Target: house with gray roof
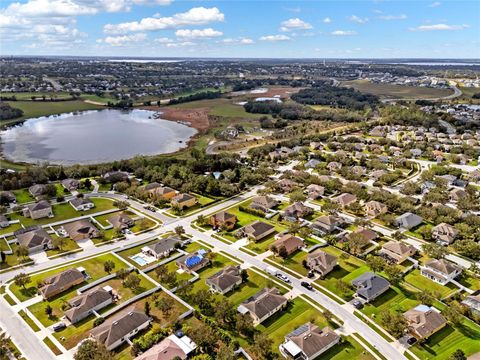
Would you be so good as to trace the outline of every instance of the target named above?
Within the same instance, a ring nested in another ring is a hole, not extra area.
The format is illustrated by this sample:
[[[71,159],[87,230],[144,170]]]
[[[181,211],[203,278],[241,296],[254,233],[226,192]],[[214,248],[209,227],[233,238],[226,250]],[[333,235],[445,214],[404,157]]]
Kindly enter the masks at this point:
[[[258,220],[249,224],[238,230],[235,234],[236,237],[243,237],[245,236],[254,241],[258,241],[270,235],[275,232],[275,227],[272,225]]]
[[[256,293],[256,294],[240,304],[237,309],[240,314],[248,314],[252,317],[254,325],[258,325],[273,315],[287,306],[287,298],[283,296],[277,288],[273,287],[274,288],[265,288]]]
[[[268,196],[258,196],[254,197],[250,205],[251,208],[263,211],[264,212],[268,212],[268,210],[278,205],[278,202],[274,199]]]
[[[113,303],[113,290],[108,287],[99,287],[79,295],[67,301],[70,308],[63,313],[69,321],[74,324],[84,319],[95,312]]]
[[[417,215],[410,212],[408,212],[401,215],[395,219],[395,223],[399,228],[410,229],[415,227],[421,224],[423,220],[420,216]]]
[[[14,236],[16,237],[18,244],[24,246],[28,248],[30,254],[40,251],[51,249],[53,248],[52,239],[45,229],[39,226],[33,226],[31,227],[22,229],[14,232]]]
[[[372,301],[388,290],[390,287],[390,283],[385,279],[371,272],[367,272],[354,279],[351,283],[356,289],[356,295],[361,298],[368,302]]]
[[[206,279],[206,283],[212,291],[217,292],[221,294],[225,294],[229,292],[242,284],[241,270],[239,266],[228,266]]]
[[[94,205],[93,201],[86,197],[76,197],[69,201],[69,204],[77,211],[86,211],[91,209],[94,208],[95,204]]]
[[[148,245],[142,248],[142,252],[146,254],[154,257],[158,259],[164,258],[169,256],[173,252],[174,252],[176,248],[180,246],[183,242],[181,238],[177,236],[169,236],[169,237],[161,239],[154,244]]]
[[[62,181],[62,186],[69,191],[75,191],[78,189],[80,185],[80,181],[76,179],[65,179],[63,180]]]
[[[54,216],[53,213],[51,204],[46,200],[42,200],[36,203],[27,205],[22,211],[24,216],[27,217],[34,219],[34,220],[42,218],[49,217],[50,218]]]
[[[48,190],[48,189],[47,185],[43,184],[37,184],[30,186],[28,190],[31,195],[36,198],[46,194]]]

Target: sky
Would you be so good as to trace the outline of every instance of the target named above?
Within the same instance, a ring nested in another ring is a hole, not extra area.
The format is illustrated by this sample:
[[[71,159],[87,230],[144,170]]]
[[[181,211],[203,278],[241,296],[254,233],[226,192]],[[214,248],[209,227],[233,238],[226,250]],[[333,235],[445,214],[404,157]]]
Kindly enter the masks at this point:
[[[352,1],[271,1],[131,0],[0,0],[0,55],[63,55],[137,57],[228,57],[263,58],[480,58],[480,1],[413,1],[360,0]]]

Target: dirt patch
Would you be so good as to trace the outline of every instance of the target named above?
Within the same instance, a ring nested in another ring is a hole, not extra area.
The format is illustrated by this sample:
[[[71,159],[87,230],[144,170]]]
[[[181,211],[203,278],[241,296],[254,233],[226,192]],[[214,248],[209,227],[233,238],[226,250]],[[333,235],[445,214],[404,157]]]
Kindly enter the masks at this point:
[[[178,122],[185,123],[201,132],[209,128],[210,124],[208,118],[209,108],[184,109],[165,107],[151,106],[147,106],[142,108],[153,111],[156,111],[160,113],[159,118]]]

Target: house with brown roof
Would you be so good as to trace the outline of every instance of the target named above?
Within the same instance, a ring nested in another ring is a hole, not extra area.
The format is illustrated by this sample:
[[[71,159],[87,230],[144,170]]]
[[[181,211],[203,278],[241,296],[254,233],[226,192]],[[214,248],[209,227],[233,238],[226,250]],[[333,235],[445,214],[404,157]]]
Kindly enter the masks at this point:
[[[75,191],[79,188],[80,184],[80,181],[76,179],[74,179],[68,178],[70,179],[65,179],[61,182],[63,187],[70,192]]]
[[[447,325],[447,321],[440,313],[440,312],[433,308],[425,305],[418,305],[418,306],[404,313],[404,316],[407,321],[408,325],[408,329],[410,333],[415,337],[420,340],[426,339],[443,328]]]
[[[342,169],[342,164],[338,162],[334,161],[330,162],[329,162],[326,167],[328,167],[326,168],[332,172],[336,172]]]
[[[366,228],[359,227],[358,229],[352,232],[345,236],[345,240],[348,241],[352,240],[353,238],[357,238],[359,239],[362,246],[366,246],[372,241],[378,238],[378,234],[374,231],[370,229]]]
[[[100,231],[87,219],[81,219],[76,221],[69,223],[63,225],[63,228],[70,238],[75,241],[79,241],[94,238],[100,236]]]
[[[388,210],[387,206],[377,201],[370,201],[366,203],[365,202],[364,208],[365,214],[368,216],[373,217],[377,217],[378,215],[386,213]]]
[[[352,204],[357,201],[357,197],[355,195],[348,193],[342,193],[342,194],[337,196],[337,197],[332,198],[332,201],[340,205],[340,207],[344,208],[345,207]]]
[[[209,224],[215,229],[219,228],[228,230],[232,230],[235,226],[238,220],[236,216],[225,211],[221,211],[221,212],[215,214],[209,217]]]
[[[104,174],[102,176],[106,181],[110,183],[114,183],[128,180],[128,174],[127,172],[117,171],[112,171]]]
[[[91,209],[95,207],[95,205],[92,200],[86,197],[76,197],[69,201],[69,204],[77,211],[86,211]]]
[[[269,210],[278,205],[278,202],[274,199],[268,196],[256,196],[252,201],[250,205],[251,208],[258,210],[260,210],[266,213]]]
[[[313,252],[308,254],[306,259],[308,268],[313,271],[319,274],[323,277],[333,270],[338,263],[337,257],[334,256],[328,253],[318,249]]]
[[[340,342],[341,337],[337,334],[329,327],[321,329],[316,325],[312,323],[307,323],[296,329],[285,337],[285,341],[280,347],[281,352],[289,358],[294,359],[311,360],[318,359],[320,355],[324,353]]]
[[[22,229],[14,232],[14,236],[16,237],[18,244],[24,246],[28,248],[30,254],[40,251],[51,249],[53,248],[52,239],[45,229],[39,226],[33,226],[31,227]]]
[[[50,218],[54,217],[52,207],[48,201],[46,200],[42,200],[36,203],[27,205],[23,210],[23,216],[28,217],[35,220],[48,217]]]
[[[307,195],[308,193],[308,198],[313,199],[317,199],[322,196],[324,195],[325,188],[323,186],[315,184],[311,184],[306,187]]]
[[[278,182],[277,182],[276,186],[279,190],[280,191],[284,193],[289,193],[296,189],[300,186],[299,184],[289,179],[283,179]]]
[[[473,315],[480,316],[480,290],[477,290],[471,294],[468,295],[462,302],[462,304],[469,308]]]
[[[176,196],[177,192],[173,189],[167,186],[160,186],[152,189],[148,191],[152,196],[159,196],[166,200],[169,200]]]
[[[107,222],[113,226],[114,228],[123,230],[131,227],[134,226],[135,222],[131,217],[124,212],[121,212],[107,218]]]
[[[393,261],[398,264],[401,264],[416,253],[416,249],[414,247],[398,241],[390,241],[383,245],[379,253],[383,255],[388,259]]]
[[[455,227],[446,223],[441,223],[432,228],[432,238],[438,242],[439,244],[447,246],[452,243],[453,243],[456,237],[458,236],[459,232]]]
[[[47,300],[63,292],[68,290],[73,287],[82,283],[85,281],[85,274],[80,269],[74,268],[70,268],[50,277],[43,280],[39,290],[43,298]]]
[[[275,247],[278,253],[280,248],[284,247],[288,256],[299,250],[305,246],[304,242],[301,238],[294,236],[290,234],[285,234],[277,239],[271,246]]]
[[[435,259],[428,261],[425,265],[420,267],[421,271],[421,275],[442,285],[445,285],[456,278],[462,272],[462,268],[455,264],[444,259]]]
[[[113,294],[111,288],[103,287],[99,287],[79,295],[67,301],[70,308],[64,312],[65,317],[73,324],[74,324],[84,319],[95,312],[113,303]]]
[[[30,186],[28,190],[31,195],[36,198],[46,194],[48,190],[48,189],[47,185],[43,184],[37,184]]]
[[[135,358],[135,360],[167,360],[180,359],[182,360],[187,359],[188,355],[196,349],[197,345],[189,337],[185,335],[178,337],[177,334],[172,334],[153,346],[142,354]]]
[[[90,337],[105,345],[108,351],[111,351],[121,345],[140,331],[148,327],[152,319],[144,313],[138,310],[132,308],[106,320],[103,324],[102,324],[94,328],[90,331]]]
[[[294,150],[291,149],[287,147],[280,147],[282,148],[277,148],[273,151],[268,154],[270,160],[285,159],[289,157],[290,155],[294,154]]]
[[[202,249],[190,254],[187,254],[181,257],[176,261],[176,265],[181,269],[189,273],[196,272],[210,264],[210,260],[207,255],[209,251]]]
[[[178,208],[182,210],[188,208],[195,206],[197,204],[197,200],[196,197],[189,194],[183,193],[182,193],[175,196],[171,199],[171,205]]]
[[[344,220],[338,216],[330,215],[324,215],[317,218],[312,222],[311,226],[313,231],[321,235],[328,234],[334,231],[338,228],[343,224],[344,224]]]
[[[221,270],[210,277],[206,279],[206,283],[212,291],[217,292],[221,294],[225,294],[229,292],[242,284],[241,270],[239,266],[227,266]]]
[[[288,299],[283,296],[277,288],[273,287],[274,288],[265,288],[256,293],[256,294],[240,304],[237,309],[240,314],[248,314],[252,317],[254,325],[258,325],[273,315],[287,306]]]
[[[456,189],[451,190],[449,194],[450,201],[457,202],[469,195],[468,194],[465,190],[458,188],[454,188]]]
[[[254,241],[258,241],[274,233],[276,228],[272,225],[258,220],[252,223],[247,225],[240,229],[234,235],[239,238],[245,236]]]
[[[313,208],[307,206],[301,202],[295,202],[284,209],[284,213],[283,214],[285,218],[289,221],[296,221],[314,213],[314,209],[311,209]]]

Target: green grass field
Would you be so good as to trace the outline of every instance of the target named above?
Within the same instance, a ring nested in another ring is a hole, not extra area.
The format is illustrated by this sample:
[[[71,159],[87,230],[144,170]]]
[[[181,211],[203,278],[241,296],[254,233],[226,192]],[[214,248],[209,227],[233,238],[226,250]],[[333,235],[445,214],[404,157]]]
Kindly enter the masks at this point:
[[[442,299],[456,291],[458,289],[454,285],[450,284],[443,286],[421,275],[419,270],[417,269],[411,272],[405,276],[404,281],[420,290],[427,290],[439,293]]]
[[[320,359],[337,360],[371,360],[376,359],[354,339],[350,336],[347,337],[345,337],[343,341],[327,351],[321,355]]]
[[[56,99],[67,99],[72,98],[70,94],[66,92],[10,92],[6,93],[0,93],[0,96],[4,97],[8,97],[15,96],[18,101],[24,100],[31,101],[33,96],[37,97],[35,98],[37,99],[41,99],[43,95],[44,97],[45,95],[48,100],[52,97]]]
[[[58,348],[53,342],[50,338],[46,337],[43,341],[55,355],[60,355],[63,353]]]
[[[21,309],[18,313],[23,320],[31,327],[34,332],[36,332],[40,331],[40,329],[36,323],[22,310]]]

